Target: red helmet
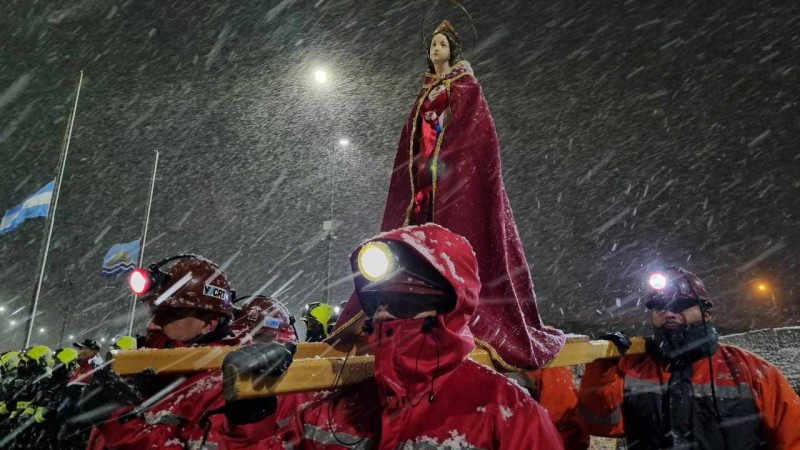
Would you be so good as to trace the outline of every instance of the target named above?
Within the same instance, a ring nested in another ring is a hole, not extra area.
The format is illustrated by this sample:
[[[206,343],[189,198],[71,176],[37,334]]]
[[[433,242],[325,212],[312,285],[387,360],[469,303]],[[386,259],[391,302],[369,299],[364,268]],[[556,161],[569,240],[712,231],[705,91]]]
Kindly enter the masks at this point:
[[[237,311],[234,323],[246,325],[248,331],[253,337],[273,335],[278,342],[297,342],[292,327],[293,319],[285,306],[280,302],[263,295],[258,295],[247,299],[247,302]]]
[[[695,274],[684,269],[676,267],[669,267],[661,272],[655,272],[649,275],[648,280],[648,286],[649,294],[647,300],[646,306],[650,308],[658,304],[667,304],[677,300],[695,300],[701,302],[708,308],[713,307],[713,302],[702,282]]]
[[[142,295],[141,300],[155,306],[166,306],[176,308],[190,308],[214,312],[228,317],[232,317],[232,293],[230,284],[225,273],[213,262],[200,256],[192,255],[179,255],[151,265],[146,269],[147,274],[152,282],[148,290]],[[165,271],[161,270],[163,266],[172,261],[177,261]]]

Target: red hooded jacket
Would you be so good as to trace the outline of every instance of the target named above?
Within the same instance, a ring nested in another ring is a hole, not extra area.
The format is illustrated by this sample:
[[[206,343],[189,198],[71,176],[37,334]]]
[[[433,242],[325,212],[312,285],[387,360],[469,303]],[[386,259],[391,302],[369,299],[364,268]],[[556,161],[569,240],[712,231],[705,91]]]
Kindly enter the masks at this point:
[[[381,230],[386,231],[409,225],[416,195],[423,186],[415,186],[414,161],[419,153],[418,137],[421,104],[436,86],[446,86],[451,116],[440,135],[430,163],[432,182],[431,191],[432,201],[431,222],[436,223],[467,239],[477,255],[481,281],[480,300],[475,318],[469,325],[480,346],[489,350],[495,362],[508,368],[535,369],[542,366],[556,355],[566,342],[562,331],[542,325],[531,276],[502,178],[499,146],[493,120],[480,86],[467,62],[461,61],[442,77],[428,73],[401,133],[388,192]],[[352,295],[337,322],[337,330],[346,330],[349,321],[360,318],[360,307],[356,298]]]
[[[218,408],[224,405],[221,370],[206,370],[187,375],[171,392],[140,416],[127,421],[120,421],[119,418],[133,409],[132,405],[121,407],[116,411],[102,424],[93,429],[87,450],[116,449],[171,449],[200,448],[205,430],[199,424],[204,413]],[[238,339],[226,339],[210,343],[205,346],[229,346],[242,344]],[[169,383],[181,379],[178,377],[159,378],[158,383],[165,388]],[[216,448],[217,433],[211,433],[207,441],[209,448]],[[219,428],[220,416],[215,416],[210,429],[215,430]]]
[[[367,336],[375,358],[374,379],[328,394],[319,396],[276,420],[282,429],[281,434],[263,443],[268,448],[316,449],[352,448],[373,449],[420,448],[562,449],[561,439],[546,412],[527,393],[498,373],[467,358],[475,346],[469,327],[477,306],[480,287],[475,256],[468,242],[463,238],[437,225],[428,224],[391,231],[380,235],[378,239],[393,240],[411,248],[440,272],[453,286],[458,299],[453,311],[436,316],[433,325],[424,330],[425,319],[399,320],[376,323]]]

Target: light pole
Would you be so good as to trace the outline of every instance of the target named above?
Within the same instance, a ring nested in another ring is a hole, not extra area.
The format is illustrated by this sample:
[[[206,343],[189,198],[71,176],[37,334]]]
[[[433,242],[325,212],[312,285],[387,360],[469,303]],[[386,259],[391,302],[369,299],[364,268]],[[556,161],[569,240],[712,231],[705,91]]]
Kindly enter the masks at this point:
[[[328,254],[325,281],[324,303],[329,304],[330,294],[330,278],[332,258],[332,244],[335,237],[333,234],[334,203],[336,180],[336,147],[334,144],[331,148],[330,174],[329,175],[330,181],[329,220],[323,222],[323,230],[326,231],[326,238],[328,241]],[[350,145],[349,139],[340,139],[338,145],[344,148]]]

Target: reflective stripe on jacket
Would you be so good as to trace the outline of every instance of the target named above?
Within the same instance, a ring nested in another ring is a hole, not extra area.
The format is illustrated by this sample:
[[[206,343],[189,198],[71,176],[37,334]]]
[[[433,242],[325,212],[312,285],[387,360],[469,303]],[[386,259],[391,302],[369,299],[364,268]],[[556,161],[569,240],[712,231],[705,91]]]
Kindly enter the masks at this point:
[[[695,448],[706,449],[796,449],[800,447],[800,399],[777,368],[754,355],[734,346],[722,344],[712,357],[714,377],[713,392],[707,357],[694,362],[689,395],[692,402],[691,430]],[[644,449],[670,447],[672,442],[669,416],[665,409],[668,405],[665,399],[671,373],[666,371],[665,365],[649,354],[622,357],[616,361],[599,360],[587,365],[578,395],[581,415],[585,429],[593,435],[615,437],[627,437],[629,449]],[[722,420],[717,419],[717,409]]]

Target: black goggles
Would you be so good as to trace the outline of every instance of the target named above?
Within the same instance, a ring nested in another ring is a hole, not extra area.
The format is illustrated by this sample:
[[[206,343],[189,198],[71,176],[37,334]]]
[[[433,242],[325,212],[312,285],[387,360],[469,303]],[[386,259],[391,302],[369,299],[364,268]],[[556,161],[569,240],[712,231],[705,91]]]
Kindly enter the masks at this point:
[[[663,311],[668,311],[678,313],[695,306],[699,306],[703,309],[704,303],[694,299],[679,299],[668,301],[655,299],[647,302],[645,305],[647,309],[658,312]]]
[[[385,310],[393,316],[399,319],[412,319],[422,312],[430,311],[434,311],[438,314],[442,314],[448,312],[453,309],[455,302],[453,298],[447,295],[425,294],[412,294],[401,292],[391,292],[370,291],[359,293],[359,299],[365,314],[368,318],[372,318],[380,310]]]

